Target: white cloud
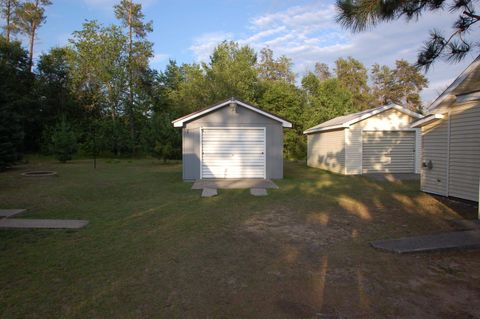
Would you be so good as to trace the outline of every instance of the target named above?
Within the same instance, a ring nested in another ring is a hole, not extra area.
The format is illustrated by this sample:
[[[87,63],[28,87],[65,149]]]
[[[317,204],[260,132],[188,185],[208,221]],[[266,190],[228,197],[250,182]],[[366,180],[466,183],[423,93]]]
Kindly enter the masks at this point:
[[[156,64],[164,62],[169,58],[169,55],[164,53],[156,53],[150,60],[150,61],[152,64]]]
[[[428,31],[434,28],[449,32],[456,15],[443,11],[425,14],[417,21],[407,22],[403,19],[380,25],[368,31],[354,34],[342,29],[335,21],[336,9],[334,5],[317,3],[301,6],[294,6],[282,11],[265,14],[252,18],[246,27],[249,31],[248,36],[239,37],[227,32],[208,33],[196,38],[191,48],[197,60],[206,61],[216,45],[223,40],[235,40],[242,44],[247,44],[258,50],[267,46],[271,48],[277,56],[285,54],[294,61],[294,71],[301,75],[318,61],[326,63],[333,67],[335,60],[340,57],[352,56],[362,61],[367,67],[374,63],[386,64],[393,66],[396,59],[405,59],[412,63],[415,62],[417,53],[428,35]],[[424,101],[429,101],[437,95],[437,91],[459,74],[474,57],[470,56],[462,63],[451,65],[439,61],[427,75],[431,86],[423,92]],[[472,38],[480,36],[480,32],[476,29],[472,34]]]
[[[232,40],[232,34],[223,32],[216,32],[214,33],[207,33],[200,36],[194,39],[194,42],[189,49],[193,51],[197,61],[207,61],[216,45],[225,40]]]

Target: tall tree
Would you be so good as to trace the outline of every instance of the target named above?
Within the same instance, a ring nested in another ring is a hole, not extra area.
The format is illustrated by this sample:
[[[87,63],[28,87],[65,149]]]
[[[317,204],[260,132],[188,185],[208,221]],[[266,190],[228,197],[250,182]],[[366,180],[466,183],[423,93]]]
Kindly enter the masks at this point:
[[[27,52],[21,47],[21,43],[17,41],[7,43],[6,38],[0,35],[0,171],[12,164],[20,157],[20,153],[24,150],[25,123],[32,101],[30,96],[33,86],[33,79],[31,74],[28,69],[28,63]]]
[[[327,64],[318,62],[316,63],[315,64],[315,75],[320,79],[318,80],[322,81],[326,80],[332,77],[332,73],[331,73],[329,68]]]
[[[337,6],[339,13],[336,20],[345,27],[357,32],[362,31],[371,26],[375,26],[381,22],[396,20],[405,16],[407,20],[417,19],[424,14],[431,11],[437,11],[446,9],[447,7],[451,14],[459,15],[453,26],[453,30],[449,36],[445,36],[437,30],[430,31],[430,36],[419,52],[417,60],[417,66],[425,68],[427,70],[435,60],[442,57],[449,61],[459,61],[463,59],[470,50],[474,49],[478,51],[478,45],[474,43],[475,38],[469,36],[469,32],[474,25],[480,21],[480,17],[475,9],[475,4],[479,0],[397,0],[389,1],[367,0],[337,0]]]
[[[398,98],[398,91],[397,84],[395,80],[394,72],[388,66],[384,65],[374,64],[370,70],[371,74],[372,84],[372,94],[374,101],[375,105],[384,105],[393,102],[397,102]]]
[[[370,95],[368,83],[368,72],[364,65],[359,61],[351,57],[345,58],[340,58],[335,61],[336,67],[335,71],[339,84],[352,93],[353,97],[353,103],[360,109],[369,109]]]
[[[421,104],[420,91],[427,86],[428,82],[426,78],[420,73],[418,69],[404,60],[397,60],[395,69],[391,69],[387,66],[381,66],[377,64],[373,64],[371,71],[371,78],[373,83],[372,94],[377,105],[383,105],[389,103],[396,103],[406,107],[414,111],[419,111],[421,108]]]
[[[422,106],[422,102],[420,96],[420,91],[428,86],[428,81],[426,77],[422,74],[419,71],[416,67],[410,64],[405,60],[396,60],[396,66],[393,72],[398,87],[400,98],[400,103],[410,109],[416,111],[421,111]]]
[[[267,48],[263,48],[260,52],[260,60],[258,65],[259,73],[259,77],[263,79],[272,80],[282,80],[288,83],[293,84],[295,80],[295,74],[291,70],[292,64],[291,60],[287,57],[283,55],[276,59],[274,58],[272,49]]]
[[[17,31],[16,21],[16,11],[19,4],[19,0],[0,0],[1,15],[5,20],[5,24],[3,27],[7,44],[9,44],[11,39],[11,35]]]
[[[18,20],[18,29],[27,35],[29,39],[29,69],[31,73],[33,65],[34,46],[38,29],[46,20],[45,11],[45,7],[53,3],[49,0],[36,0],[32,1],[28,1],[23,3],[17,8],[16,13]]]
[[[122,24],[128,31],[128,77],[129,96],[128,111],[132,141],[136,141],[135,106],[135,93],[134,89],[136,85],[140,84],[141,76],[148,67],[148,59],[153,56],[152,43],[145,40],[148,33],[152,32],[152,22],[144,22],[144,15],[142,11],[142,5],[138,3],[134,3],[133,0],[121,0],[114,8],[116,17],[120,20]]]
[[[233,96],[251,102],[255,102],[256,92],[258,84],[258,73],[256,68],[257,58],[253,49],[248,46],[240,46],[234,42],[223,42],[217,46],[211,56],[209,63],[203,63],[202,68],[205,74],[205,80],[206,92],[208,92],[211,99],[210,103],[225,99]]]

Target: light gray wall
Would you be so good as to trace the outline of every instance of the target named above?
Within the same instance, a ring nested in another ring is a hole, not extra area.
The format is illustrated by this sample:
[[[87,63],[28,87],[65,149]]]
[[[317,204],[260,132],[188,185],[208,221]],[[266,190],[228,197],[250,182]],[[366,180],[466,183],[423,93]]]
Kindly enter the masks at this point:
[[[480,102],[475,102],[458,105],[451,110],[450,117],[450,133],[449,164],[449,180],[448,191],[450,196],[461,198],[473,201],[479,201],[480,154]]]
[[[345,129],[330,131],[307,134],[308,151],[307,149],[307,165],[311,167],[315,167],[324,169],[343,174],[345,173]]]
[[[448,153],[448,119],[442,119],[426,126],[422,127],[422,154],[423,162],[427,163],[431,160],[432,164],[432,168],[421,167],[421,190],[427,192],[447,196],[447,175]]]
[[[200,127],[266,127],[266,177],[270,179],[283,179],[283,128],[281,123],[250,110],[239,105],[237,107],[237,113],[233,112],[228,105],[185,124],[182,130],[182,142],[183,176],[183,180],[195,180],[200,178]]]

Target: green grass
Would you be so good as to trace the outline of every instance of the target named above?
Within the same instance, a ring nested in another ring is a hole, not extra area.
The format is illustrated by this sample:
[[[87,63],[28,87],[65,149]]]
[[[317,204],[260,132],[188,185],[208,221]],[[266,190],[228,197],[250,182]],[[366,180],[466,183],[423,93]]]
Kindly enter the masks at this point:
[[[351,317],[377,317],[413,316],[426,311],[427,316],[446,316],[475,314],[474,302],[468,303],[469,297],[478,296],[479,291],[474,282],[480,280],[480,254],[471,252],[400,256],[377,251],[369,247],[368,242],[377,239],[436,232],[450,229],[447,219],[460,218],[457,212],[430,196],[420,192],[418,182],[390,183],[375,182],[363,177],[342,176],[286,162],[285,179],[277,182],[279,190],[270,190],[269,197],[252,197],[247,190],[221,190],[219,196],[205,199],[187,183],[181,181],[181,164],[162,164],[155,160],[117,160],[100,159],[96,171],[87,159],[60,164],[48,159],[36,158],[30,163],[0,174],[0,208],[27,208],[28,212],[21,218],[46,218],[89,219],[90,225],[78,231],[46,230],[0,230],[0,318],[314,318],[321,314]],[[28,169],[52,169],[58,171],[59,177],[38,179],[21,177],[19,173]],[[452,304],[450,295],[442,292],[455,291],[462,297]]]

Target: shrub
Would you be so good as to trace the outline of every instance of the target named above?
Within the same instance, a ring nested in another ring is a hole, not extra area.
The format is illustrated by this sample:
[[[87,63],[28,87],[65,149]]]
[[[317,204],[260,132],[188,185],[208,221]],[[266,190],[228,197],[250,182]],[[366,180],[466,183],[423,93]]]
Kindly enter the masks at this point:
[[[62,119],[56,126],[51,137],[52,144],[52,149],[56,159],[63,163],[71,159],[76,150],[76,137],[75,133],[65,119]]]

